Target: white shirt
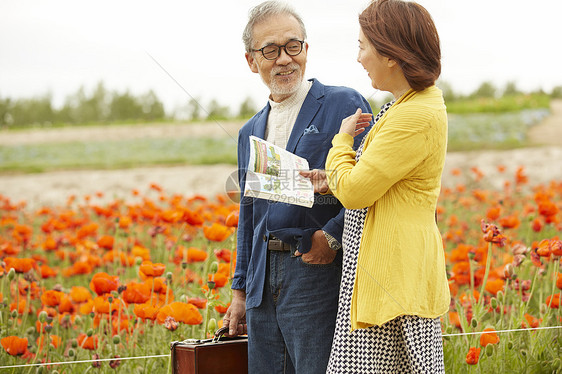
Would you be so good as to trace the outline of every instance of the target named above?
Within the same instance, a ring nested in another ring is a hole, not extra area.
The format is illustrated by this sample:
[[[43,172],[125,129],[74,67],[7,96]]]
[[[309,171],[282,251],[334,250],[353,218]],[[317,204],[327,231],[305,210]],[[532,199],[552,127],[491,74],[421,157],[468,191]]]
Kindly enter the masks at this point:
[[[292,95],[281,102],[275,102],[270,99],[269,102],[271,109],[269,113],[265,134],[265,140],[285,149],[286,147],[292,130],[304,101],[312,85],[312,81],[303,80],[303,81],[297,91]]]

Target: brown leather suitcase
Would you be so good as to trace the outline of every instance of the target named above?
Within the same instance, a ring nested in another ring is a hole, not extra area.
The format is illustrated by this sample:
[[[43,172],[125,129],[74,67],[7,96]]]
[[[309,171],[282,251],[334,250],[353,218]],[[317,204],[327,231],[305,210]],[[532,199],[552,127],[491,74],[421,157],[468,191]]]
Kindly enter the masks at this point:
[[[172,374],[247,374],[248,370],[247,349],[247,337],[223,337],[222,335],[227,331],[225,327],[216,331],[214,339],[189,339],[184,341],[171,343],[171,350]]]

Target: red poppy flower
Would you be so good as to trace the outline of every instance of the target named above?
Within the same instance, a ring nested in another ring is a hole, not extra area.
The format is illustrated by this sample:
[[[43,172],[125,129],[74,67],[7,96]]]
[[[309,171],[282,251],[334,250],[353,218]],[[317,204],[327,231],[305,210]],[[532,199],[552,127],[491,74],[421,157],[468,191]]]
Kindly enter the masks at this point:
[[[14,269],[18,273],[26,273],[36,266],[35,260],[30,258],[23,258],[5,257],[4,261],[6,265],[6,270]]]
[[[62,292],[54,290],[46,290],[41,296],[41,301],[43,305],[53,307],[59,305],[61,298],[64,294]]]
[[[114,237],[107,235],[103,235],[105,236],[101,236],[98,240],[97,243],[99,247],[104,249],[109,250],[113,249],[114,243]]]
[[[212,226],[207,226],[203,227],[204,235],[208,240],[212,241],[221,242],[227,239],[231,235],[232,231],[230,228],[223,225],[217,223],[213,223]]]
[[[142,304],[148,301],[150,298],[151,288],[145,283],[141,283],[131,282],[126,285],[126,289],[122,294],[123,299],[126,303],[133,304]]]
[[[489,292],[494,295],[496,295],[499,291],[503,290],[504,285],[505,283],[503,279],[497,278],[499,279],[495,279],[487,281],[485,288],[485,290]]]
[[[95,335],[88,337],[86,334],[82,333],[76,338],[80,348],[91,350],[96,350],[98,345],[98,337]]]
[[[547,297],[546,301],[546,305],[553,309],[558,309],[560,304],[560,293],[557,293],[557,294],[550,296]]]
[[[239,217],[239,211],[237,210],[232,212],[226,217],[225,221],[225,225],[228,227],[238,227]]]
[[[80,286],[73,286],[71,289],[70,293],[70,297],[73,302],[78,303],[82,303],[87,302],[87,301],[92,299],[92,296],[90,292],[86,287]]]
[[[50,344],[52,344],[55,348],[59,347],[62,341],[61,337],[56,335],[49,335],[50,339]],[[46,335],[41,335],[41,336],[37,338],[36,343],[40,350],[43,349],[43,343],[46,337]]]
[[[99,295],[103,294],[108,293],[117,289],[119,285],[117,276],[111,276],[104,272],[100,272],[95,274],[92,279],[90,283],[90,289]]]
[[[188,301],[188,303],[192,304],[197,307],[197,308],[202,309],[206,308],[207,300],[208,299],[202,298],[189,298]]]
[[[144,320],[149,319],[154,321],[159,310],[159,309],[160,308],[155,306],[150,303],[146,303],[142,304],[136,304],[134,307],[133,311],[136,316]]]
[[[540,320],[533,316],[527,313],[525,313],[524,317],[527,322],[531,328],[537,328],[540,324]],[[526,328],[527,327],[525,323],[526,322],[522,322],[522,328]]]
[[[484,347],[488,345],[489,344],[496,344],[500,342],[499,336],[498,336],[493,328],[487,328],[483,330],[485,331],[483,332],[487,332],[482,334],[480,338],[480,345]]]
[[[203,320],[202,316],[198,310],[194,305],[187,303],[177,302],[173,302],[173,303],[166,305],[160,309],[157,315],[157,321],[161,324],[163,324],[168,316],[173,317],[176,321],[191,325],[196,325],[201,324]]]
[[[27,350],[28,341],[27,338],[20,338],[16,336],[8,336],[0,340],[0,343],[8,354],[15,356],[16,355],[20,355],[24,354]]]
[[[145,279],[149,277],[157,277],[163,274],[165,270],[165,265],[161,263],[153,263],[150,261],[143,261],[139,268],[139,274],[142,279]]]
[[[466,357],[466,363],[470,365],[474,365],[478,363],[480,354],[481,348],[470,347],[469,351]]]

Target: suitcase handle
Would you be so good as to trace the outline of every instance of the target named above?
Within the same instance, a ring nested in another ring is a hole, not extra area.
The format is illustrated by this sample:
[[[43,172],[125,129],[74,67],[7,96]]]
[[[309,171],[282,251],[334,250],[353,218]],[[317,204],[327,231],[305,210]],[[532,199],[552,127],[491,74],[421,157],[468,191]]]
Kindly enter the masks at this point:
[[[226,326],[221,328],[220,328],[215,331],[214,336],[212,341],[215,343],[219,341],[223,334],[224,335],[229,329],[230,328]]]

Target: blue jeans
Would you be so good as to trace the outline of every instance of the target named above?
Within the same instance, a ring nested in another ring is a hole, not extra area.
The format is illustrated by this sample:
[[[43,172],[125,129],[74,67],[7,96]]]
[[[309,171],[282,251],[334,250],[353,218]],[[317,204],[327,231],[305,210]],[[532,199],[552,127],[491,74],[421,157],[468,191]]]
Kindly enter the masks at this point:
[[[280,374],[292,373],[307,374],[325,374],[330,353],[335,325],[341,275],[341,250],[333,263],[325,265],[316,265],[304,263],[300,257],[295,257],[289,252],[269,251],[263,300],[260,306],[246,311],[248,331],[248,359],[249,373]]]

